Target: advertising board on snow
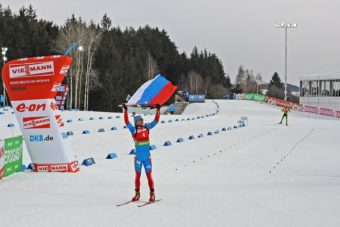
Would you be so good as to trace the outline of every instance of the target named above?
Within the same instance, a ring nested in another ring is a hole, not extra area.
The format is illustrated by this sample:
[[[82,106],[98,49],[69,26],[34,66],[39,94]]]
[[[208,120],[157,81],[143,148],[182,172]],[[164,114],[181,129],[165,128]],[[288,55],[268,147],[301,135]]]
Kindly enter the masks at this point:
[[[22,164],[22,160],[23,146],[22,136],[16,136],[18,137],[8,138],[3,141],[0,141],[0,179],[4,177],[8,176],[16,172],[21,171]]]
[[[15,113],[18,121],[32,161],[35,171],[50,171],[75,172],[79,170],[78,165],[68,140],[62,136],[62,129],[64,125],[55,100],[57,92],[72,61],[72,57],[62,56],[47,56],[45,57],[37,57],[20,59],[7,62],[3,68],[2,73],[4,82],[6,87]]]
[[[0,139],[0,179],[4,177],[4,141],[1,141]]]

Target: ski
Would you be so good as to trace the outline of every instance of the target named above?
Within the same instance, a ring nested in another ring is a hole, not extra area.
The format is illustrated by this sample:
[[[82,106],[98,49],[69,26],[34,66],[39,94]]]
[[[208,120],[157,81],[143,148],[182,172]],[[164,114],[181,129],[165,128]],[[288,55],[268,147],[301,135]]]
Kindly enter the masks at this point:
[[[138,205],[138,207],[142,207],[158,202],[162,200],[160,199],[158,199],[154,201],[151,201]]]
[[[115,205],[118,207],[129,204],[130,203],[135,201],[130,201],[132,200],[119,204]]]

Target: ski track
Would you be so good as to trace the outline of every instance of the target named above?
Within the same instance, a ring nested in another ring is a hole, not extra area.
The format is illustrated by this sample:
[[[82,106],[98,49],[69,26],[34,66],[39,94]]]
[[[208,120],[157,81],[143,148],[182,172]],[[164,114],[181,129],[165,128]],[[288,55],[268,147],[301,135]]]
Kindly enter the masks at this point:
[[[65,123],[65,131],[71,131],[75,134],[69,137],[73,149],[80,163],[84,158],[94,157],[96,164],[89,167],[82,167],[80,173],[17,173],[0,181],[0,226],[134,226],[142,224],[149,226],[318,226],[340,226],[337,213],[340,207],[340,158],[338,134],[340,127],[340,121],[328,119],[314,119],[299,113],[289,113],[289,127],[272,123],[281,119],[281,111],[277,108],[249,101],[236,101],[216,100],[220,107],[218,115],[192,120],[193,117],[214,113],[217,109],[216,104],[210,101],[204,104],[191,104],[181,116],[160,116],[167,123],[159,123],[151,132],[151,144],[156,145],[157,149],[152,151],[156,197],[162,201],[138,209],[139,202],[116,207],[116,205],[130,199],[134,191],[134,179],[133,156],[128,154],[133,147],[133,142],[127,129],[123,129],[122,113],[73,112],[62,112]],[[17,124],[12,114],[0,115],[0,138],[20,134]],[[222,132],[222,128],[236,125],[241,116],[247,116],[250,124],[245,127]],[[147,182],[143,173],[141,184],[141,201],[147,201],[148,193]],[[106,155],[111,152],[116,152],[119,158],[112,160],[105,160]],[[11,129],[6,127],[9,122],[14,122],[17,126]],[[81,132],[87,128],[92,134],[82,136]],[[167,140],[171,140],[172,146],[166,147],[162,145]],[[23,158],[26,164],[30,161],[26,151]],[[180,136],[184,139],[184,143],[175,143]],[[151,121],[154,116],[145,116],[146,121]],[[187,140],[190,135],[196,136],[194,140]],[[113,126],[117,127],[117,131],[109,131]],[[96,132],[103,127],[106,132]],[[214,132],[211,137],[206,134],[210,131]],[[201,132],[204,138],[196,138]],[[88,120],[92,116],[96,120]]]

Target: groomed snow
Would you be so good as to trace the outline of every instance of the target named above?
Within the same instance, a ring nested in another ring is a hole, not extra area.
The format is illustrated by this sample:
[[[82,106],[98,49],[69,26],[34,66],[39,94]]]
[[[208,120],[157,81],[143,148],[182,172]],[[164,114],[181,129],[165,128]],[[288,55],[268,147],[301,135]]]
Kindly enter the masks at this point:
[[[156,189],[156,198],[162,198],[161,202],[141,208],[136,207],[140,202],[120,207],[115,206],[130,199],[134,191],[134,179],[133,156],[128,155],[134,145],[127,129],[123,129],[122,115],[118,113],[74,112],[63,112],[63,120],[73,119],[73,123],[66,123],[64,131],[73,131],[74,135],[69,137],[75,153],[80,162],[85,158],[94,157],[96,164],[89,167],[82,167],[80,173],[17,173],[0,181],[0,226],[192,226],[340,226],[339,210],[340,206],[340,142],[339,137],[340,121],[315,119],[293,112],[289,114],[289,127],[276,124],[281,118],[281,109],[249,101],[220,101],[220,114],[202,119],[190,120],[195,117],[213,113],[217,107],[210,101],[204,104],[191,104],[182,116],[160,116],[167,123],[161,123],[151,131],[151,143],[156,145],[157,149],[153,151],[153,172]],[[13,114],[0,115],[0,138],[19,133]],[[250,119],[247,127],[221,132],[222,128],[236,125],[241,116],[246,116]],[[143,201],[148,200],[148,190],[145,176],[143,175],[141,192]],[[105,160],[106,155],[111,152],[117,153],[119,159]],[[15,122],[16,126],[13,132],[7,126],[7,122]],[[166,140],[170,140],[173,146],[167,147],[161,146]],[[81,132],[87,128],[92,134],[82,136]],[[184,143],[175,143],[178,137],[184,137]],[[195,140],[188,140],[189,135],[195,135]],[[196,138],[200,133],[204,133],[204,138]],[[30,162],[25,151],[25,163]],[[97,132],[99,128],[104,128],[106,132]],[[213,136],[207,136],[208,131],[213,131]],[[114,126],[118,127],[116,131],[109,131]],[[154,116],[146,116],[146,120],[151,120]],[[92,116],[96,120],[88,120]],[[214,133],[218,128],[219,134]],[[77,120],[84,117],[84,121]],[[98,120],[101,115],[104,119]]]

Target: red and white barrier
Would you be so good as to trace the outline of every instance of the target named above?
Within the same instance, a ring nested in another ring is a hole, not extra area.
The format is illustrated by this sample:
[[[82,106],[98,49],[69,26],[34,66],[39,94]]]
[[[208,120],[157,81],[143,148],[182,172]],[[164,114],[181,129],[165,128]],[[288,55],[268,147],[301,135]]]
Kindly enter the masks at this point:
[[[268,104],[277,106],[282,107],[288,107],[293,110],[303,112],[316,114],[326,116],[338,118],[340,118],[340,111],[324,108],[314,107],[316,106],[303,105],[287,101],[282,100],[275,98],[266,96],[266,103]]]

